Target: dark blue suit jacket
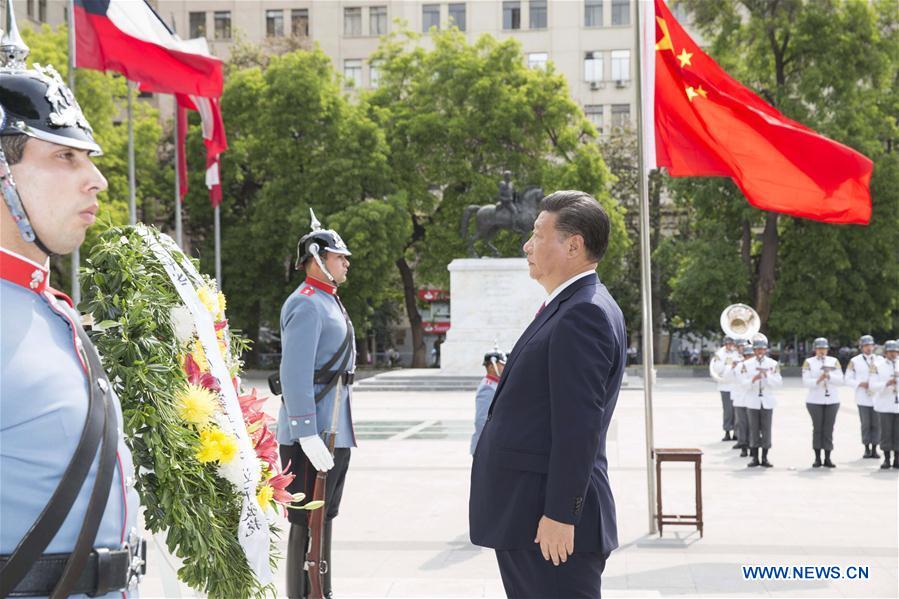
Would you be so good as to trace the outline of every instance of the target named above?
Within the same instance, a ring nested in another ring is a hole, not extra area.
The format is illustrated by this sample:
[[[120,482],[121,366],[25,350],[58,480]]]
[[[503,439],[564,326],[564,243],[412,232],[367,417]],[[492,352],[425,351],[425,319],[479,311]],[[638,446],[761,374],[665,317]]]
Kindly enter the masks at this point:
[[[595,274],[576,280],[541,311],[516,343],[495,394],[486,423],[474,455],[469,506],[470,536],[473,544],[500,549],[538,549],[534,541],[539,519],[544,515],[561,522],[575,524],[575,552],[598,552],[607,555],[618,546],[615,508],[607,473],[606,436],[618,396],[626,360],[626,334],[622,311]]]

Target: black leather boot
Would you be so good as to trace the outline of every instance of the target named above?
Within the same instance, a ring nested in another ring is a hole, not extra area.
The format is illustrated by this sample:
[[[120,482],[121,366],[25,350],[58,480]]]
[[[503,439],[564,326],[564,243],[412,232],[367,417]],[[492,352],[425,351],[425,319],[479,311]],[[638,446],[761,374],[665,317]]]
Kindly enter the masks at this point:
[[[332,570],[333,566],[331,558],[332,534],[332,526],[333,520],[326,518],[324,523],[323,532],[322,559],[326,567],[322,577],[323,581],[322,586],[323,596],[327,599],[332,599]]]
[[[740,457],[748,457],[749,453],[748,448],[744,446],[740,448],[742,449],[741,450]]]
[[[897,469],[899,469],[899,451],[893,451],[893,459],[892,468]],[[886,451],[885,454],[887,453]]]
[[[824,454],[825,452],[824,466],[828,468],[836,468],[835,464],[831,461],[830,454],[831,456],[831,451],[829,450],[825,450]]]
[[[750,448],[750,454],[752,458],[750,462],[747,465],[748,468],[757,467],[761,465],[758,458],[759,450],[758,448]]]
[[[890,452],[886,450],[884,450],[884,460],[880,467],[882,469],[889,469],[891,465],[890,462]]]
[[[304,524],[291,524],[289,533],[286,566],[286,586],[287,596],[291,599],[305,599],[308,586],[305,564],[309,532],[308,526]]]
[[[863,458],[871,458],[872,456],[872,451],[871,447],[867,444],[865,444],[865,449],[864,453]]]
[[[877,445],[872,443],[871,446],[871,453],[870,457],[875,459],[879,459],[881,456],[877,451]]]
[[[821,450],[817,449],[815,450],[814,451],[815,455],[815,459],[813,464],[812,467],[815,468],[819,468],[822,466],[821,455]]]
[[[761,466],[764,467],[768,468],[773,467],[772,463],[768,461],[767,455],[769,450],[767,449],[763,449],[762,451],[762,455]]]

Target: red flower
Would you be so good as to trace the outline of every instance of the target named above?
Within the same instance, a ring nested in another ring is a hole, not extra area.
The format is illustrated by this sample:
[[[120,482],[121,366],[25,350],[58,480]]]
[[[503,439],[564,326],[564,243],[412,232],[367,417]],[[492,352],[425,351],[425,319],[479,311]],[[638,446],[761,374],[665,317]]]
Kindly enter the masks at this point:
[[[268,480],[267,484],[273,488],[273,499],[279,503],[289,503],[293,501],[293,495],[286,490],[287,486],[294,480],[296,475],[288,472],[290,465],[289,461],[283,471],[277,474]]]
[[[226,320],[221,320],[223,321],[218,321],[214,323],[214,327],[215,331],[218,331],[223,329],[227,327],[228,321]]]
[[[266,425],[259,429],[258,436],[254,433],[254,448],[258,457],[266,462],[274,469],[277,467],[278,459],[278,443],[276,438]]]
[[[188,379],[189,383],[200,386],[214,392],[219,393],[221,389],[218,379],[214,377],[211,373],[206,373],[202,372],[199,366],[190,353],[187,353],[184,359],[184,369]]]
[[[243,415],[247,418],[255,413],[258,413],[262,411],[262,407],[268,398],[260,398],[256,396],[257,390],[253,388],[252,392],[238,397],[238,399]]]

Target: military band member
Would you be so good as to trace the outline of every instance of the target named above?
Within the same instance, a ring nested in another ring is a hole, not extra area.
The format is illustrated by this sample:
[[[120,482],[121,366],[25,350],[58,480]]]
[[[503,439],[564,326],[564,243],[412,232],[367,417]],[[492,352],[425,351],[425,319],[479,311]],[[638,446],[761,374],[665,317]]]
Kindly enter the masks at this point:
[[[500,351],[497,346],[492,351],[485,354],[483,363],[486,373],[476,391],[475,404],[475,430],[472,437],[470,447],[470,453],[473,457],[481,433],[486,422],[488,412],[506,362],[506,354]]]
[[[818,468],[822,467],[821,451],[824,451],[823,467],[832,468],[836,467],[831,460],[831,453],[833,449],[833,433],[836,416],[839,410],[839,393],[838,386],[843,383],[843,371],[837,359],[828,355],[829,341],[822,337],[814,340],[813,345],[815,356],[805,360],[802,369],[803,385],[808,389],[806,401],[806,406],[811,418],[813,426],[812,444],[815,456],[813,467]]]
[[[737,378],[746,391],[745,397],[749,423],[749,441],[751,457],[748,467],[773,467],[768,458],[768,453],[772,445],[772,430],[773,410],[776,406],[776,398],[772,389],[782,386],[782,379],[778,362],[767,356],[768,346],[767,338],[761,334],[757,334],[752,341],[754,356],[743,363]],[[761,459],[758,457],[761,448]]]
[[[864,335],[859,340],[860,353],[852,358],[849,363],[845,375],[845,383],[854,389],[855,398],[858,408],[861,425],[861,436],[864,447],[864,458],[881,458],[876,449],[879,440],[879,419],[873,408],[876,392],[871,387],[871,381],[876,380],[879,370],[885,368],[884,357],[874,354],[874,338],[870,335]]]
[[[107,189],[107,181],[91,160],[102,152],[75,98],[52,66],[25,67],[28,49],[21,41],[9,1],[0,62],[0,173],[4,203],[0,213],[0,303],[3,307],[0,322],[0,548],[0,596],[121,596],[124,591],[135,588],[143,567],[143,545],[137,535],[138,498],[135,491],[131,454],[124,442],[121,407],[70,298],[48,286],[50,255],[67,255],[80,246],[99,209],[98,194]]]
[[[883,372],[878,374],[877,393],[873,408],[879,417],[880,427],[880,444],[884,454],[884,460],[880,468],[885,469],[890,467],[890,452],[893,452],[892,468],[899,469],[899,383],[897,383],[897,374],[899,374],[899,340],[890,340],[884,344],[884,365]]]
[[[731,434],[735,429],[735,418],[732,397],[732,381],[723,379],[724,372],[736,361],[742,359],[736,350],[734,340],[728,336],[723,339],[724,345],[716,351],[709,363],[710,376],[715,380],[721,397],[723,417],[722,422],[724,433],[723,441],[736,440],[736,434]]]
[[[303,236],[298,243],[296,268],[306,270],[306,280],[286,299],[281,312],[282,360],[280,370],[283,399],[278,421],[278,435],[282,465],[291,464],[290,470],[297,476],[287,491],[304,493],[311,500],[317,471],[327,472],[324,535],[322,560],[329,565],[323,577],[324,597],[331,597],[333,565],[331,559],[332,520],[338,515],[352,447],[356,446],[351,413],[351,389],[356,357],[353,326],[338,296],[338,286],[346,282],[350,252],[336,231],[323,229],[312,214],[312,232]],[[308,594],[308,584],[304,569],[309,534],[308,511],[293,509],[288,511],[290,526],[286,569],[287,595],[292,598],[302,598]],[[321,436],[335,429],[337,433],[333,457]]]
[[[738,379],[738,375],[743,365],[743,361],[752,358],[754,354],[752,346],[747,344],[745,340],[737,340],[736,345],[740,348],[741,359],[733,362],[730,367],[726,368],[723,377],[731,382],[732,389],[731,394],[734,409],[735,435],[737,442],[732,448],[740,450],[740,457],[749,457],[749,418],[747,408],[746,394],[752,392],[752,387],[741,385]]]

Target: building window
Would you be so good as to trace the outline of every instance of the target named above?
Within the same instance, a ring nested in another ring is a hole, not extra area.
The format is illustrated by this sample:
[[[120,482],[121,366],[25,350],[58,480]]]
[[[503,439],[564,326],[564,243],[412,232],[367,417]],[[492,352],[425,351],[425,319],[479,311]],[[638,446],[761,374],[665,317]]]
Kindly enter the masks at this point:
[[[584,23],[585,27],[601,27],[603,24],[603,5],[602,0],[585,0],[585,12]]]
[[[586,82],[599,82],[603,80],[603,58],[601,52],[585,52],[584,67],[584,77]]]
[[[527,62],[529,68],[542,69],[546,69],[548,58],[548,54],[544,52],[545,53],[528,53],[528,58],[527,56],[528,64]]]
[[[370,22],[370,30],[369,34],[378,36],[387,34],[387,26],[388,22],[387,17],[387,6],[373,6],[369,8]]]
[[[26,0],[26,13],[29,18],[34,19],[35,14],[34,13],[34,4],[35,0]]]
[[[517,30],[521,28],[521,16],[520,1],[503,1],[503,30]]]
[[[628,128],[631,126],[630,117],[630,105],[626,104],[620,105],[611,105],[611,125],[615,128]]]
[[[348,59],[344,61],[344,76],[348,80],[348,84],[359,89],[362,85],[362,59]]]
[[[381,61],[374,61],[370,63],[369,82],[371,88],[378,88],[380,83],[380,77]]]
[[[626,81],[630,80],[630,50],[613,50],[611,53],[611,79],[615,81]]]
[[[267,37],[282,37],[284,34],[284,25],[283,10],[266,10],[266,33]]]
[[[294,37],[309,37],[309,13],[308,9],[291,9],[291,32]]]
[[[600,134],[603,132],[603,106],[599,105],[588,105],[584,107],[585,116],[594,126]]]
[[[290,34],[295,37],[309,37],[309,8],[295,8],[290,11]]]
[[[611,21],[613,26],[622,26],[630,24],[630,4],[629,0],[612,0],[612,17]]]
[[[362,7],[349,7],[344,9],[344,35],[348,37],[357,37],[362,35]]]
[[[216,11],[214,14],[214,36],[216,40],[229,40],[231,37],[231,11]]]
[[[451,25],[455,25],[460,31],[466,31],[466,5],[463,3],[453,3],[448,5],[449,11],[449,16]]]
[[[529,7],[529,25],[530,29],[543,29],[547,28],[547,0],[530,0]]]
[[[425,33],[429,32],[432,27],[439,29],[440,27],[440,4],[426,4],[422,6],[422,29]]]
[[[47,0],[38,0],[38,20],[43,23],[47,21]]]
[[[206,12],[189,12],[189,34],[190,38],[198,38],[206,36]]]

